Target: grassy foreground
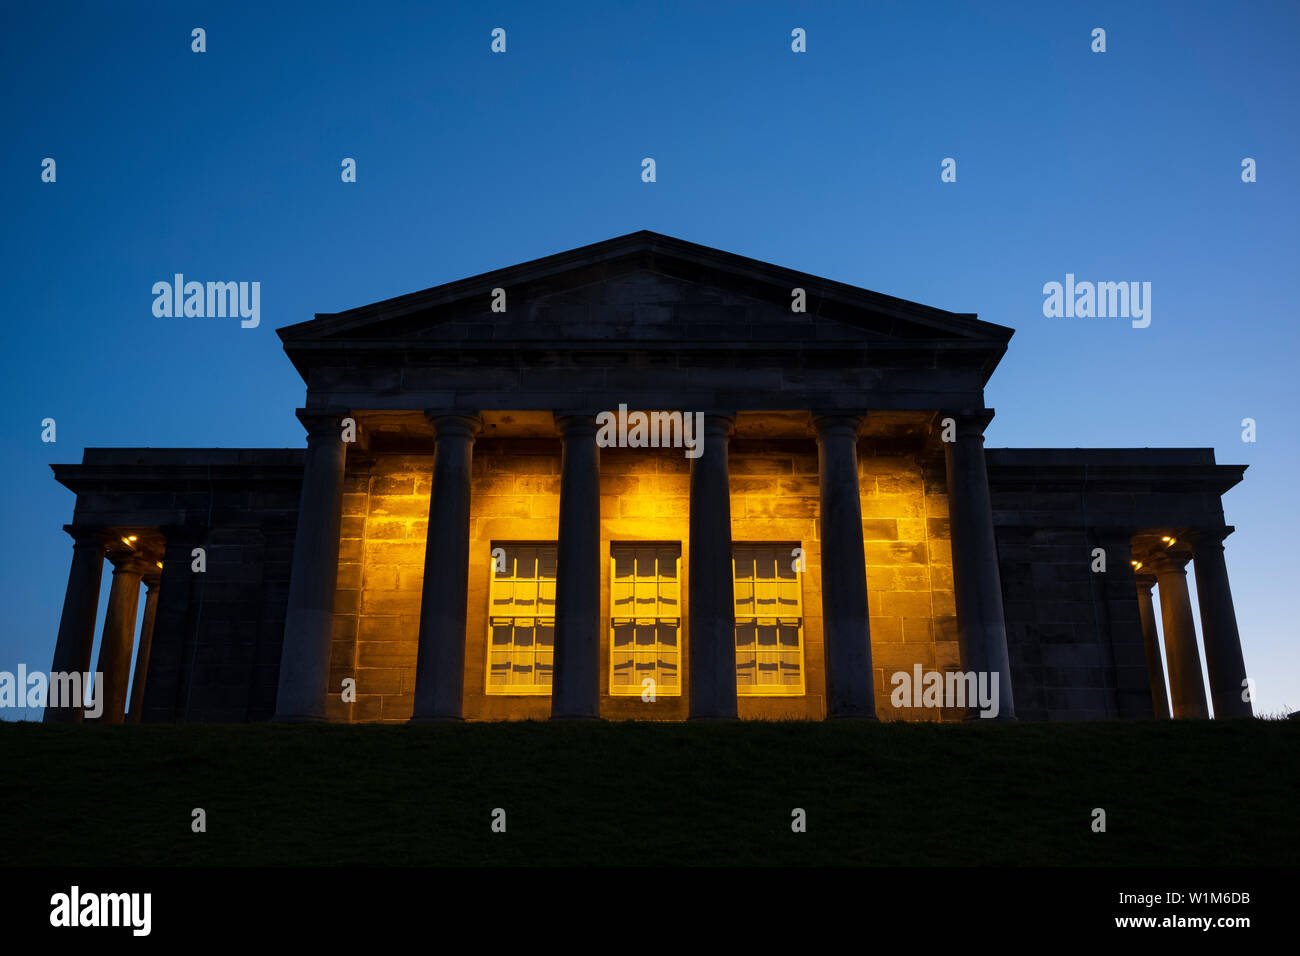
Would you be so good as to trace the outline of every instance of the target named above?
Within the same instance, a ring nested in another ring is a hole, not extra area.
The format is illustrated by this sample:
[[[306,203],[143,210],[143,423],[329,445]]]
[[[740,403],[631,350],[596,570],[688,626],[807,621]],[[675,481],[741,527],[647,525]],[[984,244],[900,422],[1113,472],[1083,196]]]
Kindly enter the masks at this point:
[[[746,723],[726,725],[619,723],[563,724],[511,723],[413,727],[364,725],[69,727],[0,723],[0,862],[6,865],[256,865],[260,864],[609,865],[701,864],[706,865],[1292,865],[1300,831],[1294,800],[1300,785],[1300,721],[1166,722],[1072,724]],[[207,833],[191,833],[191,810],[206,810]],[[506,809],[507,833],[491,832],[493,808]],[[1107,833],[1091,832],[1094,807],[1107,811]],[[807,812],[807,833],[791,832],[791,810]]]

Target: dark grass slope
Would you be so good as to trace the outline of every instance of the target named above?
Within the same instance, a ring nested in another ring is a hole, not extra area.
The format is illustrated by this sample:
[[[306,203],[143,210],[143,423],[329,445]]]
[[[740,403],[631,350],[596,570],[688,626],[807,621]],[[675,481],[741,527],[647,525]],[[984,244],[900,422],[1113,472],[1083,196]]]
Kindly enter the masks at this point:
[[[218,726],[60,727],[35,724],[0,724],[0,860],[9,865],[439,864],[444,865],[684,864],[1047,865],[1293,865],[1300,836],[1296,807],[1300,721],[1045,724],[763,723],[720,725],[621,723],[559,724],[511,723],[440,726]],[[191,833],[191,809],[207,810],[207,833]],[[791,810],[807,810],[807,833],[791,833]],[[1107,833],[1091,832],[1092,808],[1107,810]],[[491,812],[506,809],[507,833],[490,832]]]

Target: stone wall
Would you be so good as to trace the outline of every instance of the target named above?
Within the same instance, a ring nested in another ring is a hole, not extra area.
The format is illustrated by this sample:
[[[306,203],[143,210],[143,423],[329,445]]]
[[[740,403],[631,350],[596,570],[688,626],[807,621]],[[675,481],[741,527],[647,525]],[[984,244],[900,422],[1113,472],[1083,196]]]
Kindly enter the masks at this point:
[[[877,439],[859,443],[859,475],[864,531],[877,715],[882,719],[936,720],[941,718],[960,719],[959,710],[892,706],[893,674],[907,672],[911,682],[918,662],[924,671],[962,671],[958,642],[944,461],[925,455],[919,444],[906,440]]]
[[[328,709],[332,720],[404,722],[412,713],[432,456],[383,455],[351,464],[346,479]],[[942,462],[920,463],[918,448],[906,443],[863,441],[860,451],[863,523],[866,542],[876,694],[880,716],[936,719],[934,711],[893,711],[888,675],[920,663],[926,670],[958,667]],[[549,696],[488,694],[486,689],[488,610],[492,547],[511,542],[553,542],[557,539],[561,457],[559,440],[480,438],[473,461],[464,710],[467,719],[546,719],[550,712]],[[801,574],[805,692],[802,696],[739,697],[740,716],[771,719],[823,719],[826,710],[820,586],[820,528],[817,447],[811,440],[733,440],[730,458],[732,533],[736,543],[780,543],[803,548],[807,569]],[[680,449],[601,449],[601,587],[600,712],[608,718],[683,720],[688,714],[688,633],[683,637],[681,695],[659,693],[655,702],[610,693],[610,550],[615,542],[669,542],[682,550],[682,619],[689,619],[689,461]],[[343,704],[339,692],[347,676],[357,680],[356,704]]]

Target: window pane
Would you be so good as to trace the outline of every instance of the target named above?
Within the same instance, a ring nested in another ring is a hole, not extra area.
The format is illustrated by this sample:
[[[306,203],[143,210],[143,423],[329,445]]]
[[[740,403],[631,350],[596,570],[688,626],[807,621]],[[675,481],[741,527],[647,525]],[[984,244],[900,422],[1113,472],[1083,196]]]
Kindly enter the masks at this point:
[[[509,680],[510,657],[509,652],[493,652],[490,656],[489,683],[493,685],[505,685]]]
[[[735,581],[750,580],[754,579],[754,553],[752,549],[738,549],[734,555]]]
[[[755,615],[754,594],[754,583],[750,580],[738,580],[733,583],[733,590],[737,616],[751,616]]]
[[[756,672],[755,655],[752,649],[737,649],[737,678],[738,686],[752,686],[756,681]]]
[[[798,686],[801,680],[800,671],[800,657],[797,650],[792,652],[786,651],[781,652],[780,658],[781,678],[781,683],[786,686]]]
[[[542,580],[554,581],[556,577],[557,559],[557,548],[553,547],[539,549],[538,556],[538,577]]]
[[[660,548],[658,555],[658,572],[660,577],[665,580],[676,581],[677,575],[677,564],[679,552],[676,548]]]
[[[634,615],[633,604],[633,584],[631,580],[616,580],[612,587],[612,615],[616,617],[629,617]]]
[[[679,586],[676,579],[662,581],[659,585],[660,600],[659,607],[661,616],[670,617],[680,617],[679,602]]]
[[[552,685],[553,669],[553,653],[548,649],[539,649],[535,657],[535,668],[534,677],[536,685],[548,686]]]
[[[615,576],[616,580],[629,580],[633,577],[634,565],[634,552],[630,549],[616,548],[614,552]]]
[[[491,614],[499,616],[510,615],[513,599],[513,582],[508,578],[499,577],[493,582],[492,589]]]

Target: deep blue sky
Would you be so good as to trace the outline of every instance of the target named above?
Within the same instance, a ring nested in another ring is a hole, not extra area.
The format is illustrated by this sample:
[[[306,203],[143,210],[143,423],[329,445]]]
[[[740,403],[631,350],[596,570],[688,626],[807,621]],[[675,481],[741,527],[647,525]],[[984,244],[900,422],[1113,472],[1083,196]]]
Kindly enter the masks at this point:
[[[1227,560],[1258,712],[1300,709],[1294,606],[1300,547],[1296,289],[1300,223],[1294,170],[1300,6],[1293,3],[937,3],[349,4],[5,3],[0,26],[4,324],[1,495],[8,544],[0,558],[9,604],[0,632],[0,670],[49,667],[71,552],[72,494],[53,482],[48,463],[80,461],[83,446],[302,446],[303,433],[293,414],[305,391],[274,335],[274,328],[645,228],[1016,328],[1010,351],[989,385],[990,446],[1214,446],[1220,462],[1250,464],[1245,482],[1226,496]],[[154,318],[150,286],[173,275],[262,282],[262,324]],[[1154,319],[1146,330],[1119,319],[1044,319],[1041,287],[1070,271],[1081,279],[1151,281]],[[508,53],[488,52],[492,27],[508,30]],[[340,183],[341,158],[357,158],[358,183]],[[939,182],[942,158],[958,160],[958,183]],[[57,445],[40,442],[42,418],[57,419]],[[208,53],[191,53],[190,30],[206,28]],[[1256,158],[1259,182],[1241,183],[1240,161]],[[808,53],[790,52],[792,28],[807,30]],[[1258,443],[1241,442],[1242,418],[1258,420]],[[1090,31],[1106,28],[1108,52],[1090,52]],[[659,181],[641,183],[640,162],[655,157]],[[57,183],[40,182],[42,158],[57,160]]]

